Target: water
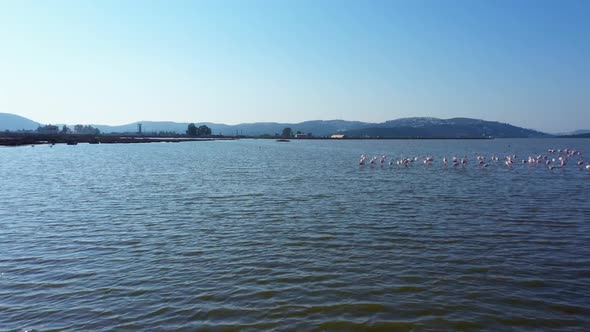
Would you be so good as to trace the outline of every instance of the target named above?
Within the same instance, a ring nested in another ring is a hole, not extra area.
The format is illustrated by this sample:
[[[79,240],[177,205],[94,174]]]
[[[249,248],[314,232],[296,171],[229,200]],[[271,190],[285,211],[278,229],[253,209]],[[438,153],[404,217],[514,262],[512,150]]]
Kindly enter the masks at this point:
[[[0,330],[30,330],[99,331],[122,330],[339,330],[421,331],[426,330],[542,330],[585,331],[590,330],[590,173],[571,162],[563,170],[519,165],[509,168],[500,162],[481,169],[473,161],[466,167],[442,167],[442,156],[515,155],[523,157],[544,153],[549,148],[575,148],[590,157],[590,140],[545,139],[539,140],[427,141],[294,141],[282,144],[271,140],[249,140],[160,144],[45,146],[0,149]],[[432,155],[436,161],[432,166],[390,167],[357,166],[360,153],[398,157]]]

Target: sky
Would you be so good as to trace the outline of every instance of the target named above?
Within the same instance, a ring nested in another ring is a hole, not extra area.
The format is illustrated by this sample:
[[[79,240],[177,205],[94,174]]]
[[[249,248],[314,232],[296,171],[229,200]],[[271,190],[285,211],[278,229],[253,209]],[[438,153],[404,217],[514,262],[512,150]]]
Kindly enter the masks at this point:
[[[14,113],[42,123],[82,123],[118,125],[138,121],[210,122],[232,124],[248,122],[294,122],[337,119],[379,122],[404,117],[424,116],[445,118],[468,117],[504,122],[548,132],[563,132],[590,127],[590,1],[584,0],[409,0],[405,1],[389,0],[264,0],[210,1],[106,0],[96,1],[0,0],[0,112]]]

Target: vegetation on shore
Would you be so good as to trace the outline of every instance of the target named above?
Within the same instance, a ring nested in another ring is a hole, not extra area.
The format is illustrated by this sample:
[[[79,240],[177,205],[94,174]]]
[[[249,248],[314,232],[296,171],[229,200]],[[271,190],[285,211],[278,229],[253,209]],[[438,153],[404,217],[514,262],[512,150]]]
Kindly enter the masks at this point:
[[[545,137],[557,137],[550,135],[502,123],[471,119],[456,118],[447,120],[431,118],[408,118],[385,122],[382,127],[367,126],[361,129],[337,131],[337,135],[318,134],[316,137],[309,132],[305,133],[296,127],[296,132],[290,126],[286,126],[274,134],[240,135],[236,132],[235,136],[213,135],[213,130],[206,125],[188,124],[184,133],[180,134],[175,131],[142,132],[142,127],[139,122],[137,132],[113,133],[106,134],[91,125],[76,125],[71,128],[66,125],[60,127],[53,125],[38,125],[37,130],[6,131],[0,133],[0,145],[9,146],[44,144],[67,144],[88,143],[92,144],[169,142],[193,141],[198,140],[251,138],[268,139],[368,139],[481,139],[504,138]],[[588,138],[590,134],[558,136],[563,137]]]
[[[79,143],[100,144],[148,143],[169,142],[174,143],[178,142],[197,141],[220,139],[218,138],[203,138],[177,137],[156,137],[133,135],[88,135],[66,134],[50,134],[28,133],[5,133],[0,133],[0,146],[18,146],[29,145],[52,144],[67,144],[74,145]]]
[[[194,123],[190,123],[187,128],[186,133],[188,136],[193,137],[207,137],[212,135],[212,131],[211,130],[208,126],[204,125],[197,127]]]

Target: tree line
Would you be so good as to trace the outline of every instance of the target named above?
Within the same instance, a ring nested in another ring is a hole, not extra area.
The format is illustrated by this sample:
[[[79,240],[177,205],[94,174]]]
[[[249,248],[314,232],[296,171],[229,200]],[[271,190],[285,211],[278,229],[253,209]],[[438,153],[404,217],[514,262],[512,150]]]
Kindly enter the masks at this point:
[[[189,124],[187,129],[186,132],[187,135],[193,137],[198,137],[211,136],[212,132],[210,128],[206,125],[202,125],[198,127],[193,123]]]
[[[62,126],[61,131],[58,126],[49,125],[39,126],[36,131],[40,133],[51,134],[67,134],[90,135],[100,135],[100,130],[89,125],[82,125],[78,124],[71,128],[66,125]]]

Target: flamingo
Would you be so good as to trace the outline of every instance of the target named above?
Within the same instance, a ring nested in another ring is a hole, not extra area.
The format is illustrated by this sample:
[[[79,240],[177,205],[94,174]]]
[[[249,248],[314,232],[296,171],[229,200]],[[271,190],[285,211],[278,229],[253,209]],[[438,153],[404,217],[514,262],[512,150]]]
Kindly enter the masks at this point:
[[[553,156],[546,154],[530,155],[525,158],[518,157],[514,154],[506,155],[502,160],[506,166],[511,168],[517,163],[531,167],[538,165],[545,164],[548,169],[553,170],[557,168],[565,168],[568,162],[576,163],[580,169],[590,170],[590,161],[586,161],[582,159],[582,153],[574,149],[565,148],[563,149],[548,149],[547,153],[554,153]],[[435,162],[435,158],[427,155],[422,157],[415,156],[409,157],[404,157],[399,159],[389,158],[384,154],[383,155],[372,156],[369,160],[370,165],[375,165],[379,162],[382,167],[386,165],[401,165],[408,167],[416,163],[421,160],[424,165],[431,165]],[[455,156],[449,157],[445,156],[440,159],[445,167],[450,163],[455,167],[460,165],[465,168],[469,163],[468,156],[461,157]],[[499,161],[500,159],[497,154],[493,154],[491,157],[476,153],[475,155],[476,161],[478,167],[489,167],[488,160]],[[359,161],[359,165],[367,165],[367,155],[361,154]],[[578,159],[575,161],[570,158]]]

